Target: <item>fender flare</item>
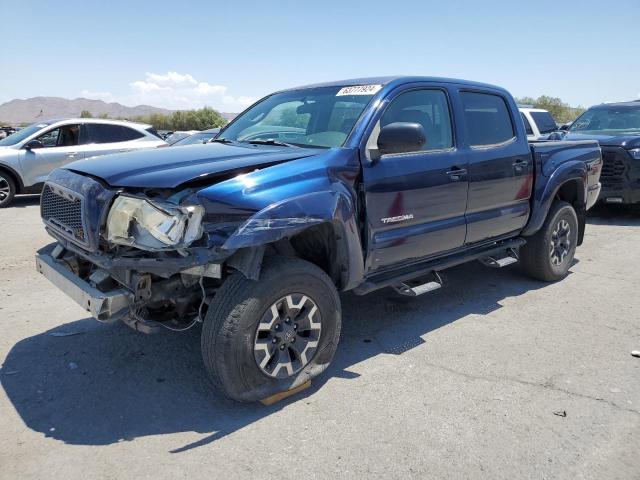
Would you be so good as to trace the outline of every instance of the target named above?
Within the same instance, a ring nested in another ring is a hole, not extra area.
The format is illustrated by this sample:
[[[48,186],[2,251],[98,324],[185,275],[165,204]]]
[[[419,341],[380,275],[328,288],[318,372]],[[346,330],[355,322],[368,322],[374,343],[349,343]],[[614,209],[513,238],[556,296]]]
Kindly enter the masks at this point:
[[[360,282],[364,274],[364,262],[355,206],[351,196],[346,192],[334,190],[309,193],[283,200],[270,205],[257,212],[243,223],[222,245],[223,250],[235,250],[258,247],[277,242],[282,239],[294,236],[309,228],[325,223],[331,223],[335,233],[340,265],[343,271],[341,289],[346,290],[352,288]]]
[[[534,234],[541,228],[545,221],[552,204],[560,189],[569,182],[577,182],[577,196],[578,210],[581,210],[580,205],[584,206],[586,202],[587,168],[585,163],[576,161],[563,164],[555,170],[549,178],[544,187],[534,191],[533,206],[533,213],[527,225],[521,234],[524,236],[530,236]]]

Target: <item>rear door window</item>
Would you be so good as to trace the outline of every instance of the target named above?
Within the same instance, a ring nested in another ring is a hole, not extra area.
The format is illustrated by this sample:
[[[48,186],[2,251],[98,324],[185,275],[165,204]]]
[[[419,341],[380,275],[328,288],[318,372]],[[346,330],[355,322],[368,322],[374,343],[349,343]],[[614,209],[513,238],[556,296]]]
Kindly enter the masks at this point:
[[[93,124],[89,123],[85,125],[86,136],[83,143],[88,144],[98,144],[122,142],[136,139],[144,136],[145,135],[135,130],[121,125],[101,124]]]
[[[144,134],[134,129],[128,127],[122,126],[121,125],[122,136],[122,140],[120,141],[125,141],[134,140],[139,138],[143,138]]]
[[[504,143],[514,138],[515,134],[508,107],[503,97],[494,94],[473,92],[460,92],[464,110],[464,116],[469,146],[489,146]]]

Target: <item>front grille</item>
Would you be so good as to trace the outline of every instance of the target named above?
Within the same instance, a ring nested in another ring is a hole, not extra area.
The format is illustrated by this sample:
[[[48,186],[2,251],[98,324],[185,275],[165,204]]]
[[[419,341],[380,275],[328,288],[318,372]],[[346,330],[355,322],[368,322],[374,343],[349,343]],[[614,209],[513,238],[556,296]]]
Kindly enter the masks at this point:
[[[41,201],[41,216],[46,223],[69,239],[83,244],[87,244],[87,240],[83,218],[83,213],[82,196],[73,192],[49,184],[45,184],[42,194]]]
[[[600,179],[603,187],[607,187],[618,186],[624,182],[625,164],[623,157],[624,153],[617,150],[603,150],[602,154],[603,158],[603,165]]]

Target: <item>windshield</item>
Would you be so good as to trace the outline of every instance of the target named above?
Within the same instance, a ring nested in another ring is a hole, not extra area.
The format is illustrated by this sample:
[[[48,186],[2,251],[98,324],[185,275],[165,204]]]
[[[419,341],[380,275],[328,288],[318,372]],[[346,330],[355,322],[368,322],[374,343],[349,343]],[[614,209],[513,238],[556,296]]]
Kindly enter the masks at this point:
[[[279,93],[269,96],[234,120],[221,134],[217,139],[245,142],[273,141],[306,147],[332,148],[342,146],[362,112],[375,93],[380,90],[381,85],[367,85],[356,87],[323,87],[303,89]]]
[[[43,128],[49,125],[48,123],[37,123],[24,128],[8,136],[2,140],[0,140],[0,146],[9,146],[17,144],[31,135],[37,132]]]
[[[198,133],[191,135],[176,142],[171,145],[175,146],[188,145],[200,143],[205,143],[212,138],[218,133],[215,132],[213,133]]]
[[[540,133],[544,134],[553,132],[558,130],[556,123],[550,113],[545,111],[543,112],[538,112],[532,111],[530,113],[532,117],[539,129]]]
[[[618,135],[637,132],[640,132],[640,107],[613,107],[589,109],[574,122],[569,129],[570,132],[587,133],[596,133],[608,135]]]

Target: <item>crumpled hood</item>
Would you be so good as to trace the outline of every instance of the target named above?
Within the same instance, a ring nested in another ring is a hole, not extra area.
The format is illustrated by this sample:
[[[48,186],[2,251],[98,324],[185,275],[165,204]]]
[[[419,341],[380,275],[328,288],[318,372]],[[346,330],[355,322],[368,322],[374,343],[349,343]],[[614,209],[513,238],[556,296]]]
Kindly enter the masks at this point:
[[[94,176],[103,180],[113,187],[160,188],[173,188],[191,181],[211,178],[235,171],[239,171],[267,166],[318,154],[324,150],[289,147],[254,145],[245,144],[239,145],[213,144],[169,147],[96,157],[71,163],[63,167],[69,170]]]
[[[622,147],[628,149],[640,147],[640,133],[635,135],[613,135],[591,134],[585,134],[568,132],[561,140],[597,140],[601,146],[609,146]]]

